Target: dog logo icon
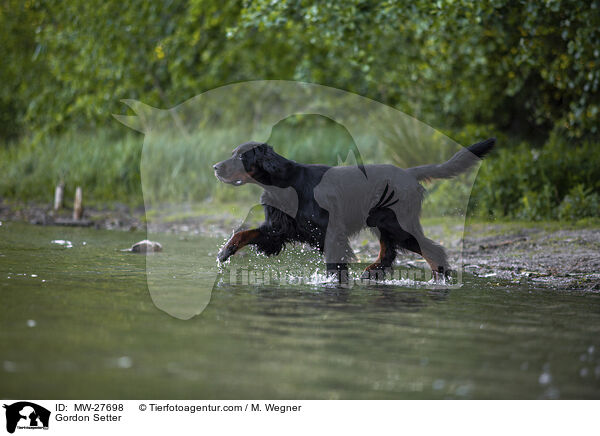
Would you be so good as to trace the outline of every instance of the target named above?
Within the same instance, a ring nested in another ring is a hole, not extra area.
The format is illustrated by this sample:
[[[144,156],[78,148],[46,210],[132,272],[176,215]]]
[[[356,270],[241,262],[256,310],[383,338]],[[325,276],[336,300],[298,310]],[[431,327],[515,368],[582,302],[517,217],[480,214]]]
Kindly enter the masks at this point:
[[[8,405],[2,405],[6,410],[6,428],[9,433],[14,433],[17,428],[22,429],[48,429],[50,416],[51,412],[45,408],[32,402],[21,401]]]

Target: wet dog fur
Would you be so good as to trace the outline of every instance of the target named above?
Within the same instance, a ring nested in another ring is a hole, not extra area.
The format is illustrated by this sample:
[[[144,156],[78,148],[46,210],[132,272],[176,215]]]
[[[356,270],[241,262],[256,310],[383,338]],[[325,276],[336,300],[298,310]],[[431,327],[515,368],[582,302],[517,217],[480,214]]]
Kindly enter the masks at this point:
[[[451,178],[469,169],[492,150],[496,139],[491,138],[461,150],[445,163],[420,166],[407,169],[385,164],[348,166],[332,166],[297,163],[278,154],[267,143],[247,142],[234,149],[231,157],[214,165],[215,176],[222,182],[238,186],[248,183],[259,184],[264,190],[261,198],[266,220],[256,228],[236,232],[218,253],[218,261],[223,262],[249,243],[268,256],[278,255],[287,243],[307,243],[324,253],[328,271],[342,277],[354,256],[349,244],[349,237],[367,226],[374,229],[380,240],[380,251],[377,260],[364,271],[362,278],[380,279],[391,268],[399,250],[403,249],[422,255],[435,274],[447,275],[451,270],[443,247],[425,237],[420,221],[420,212],[425,190],[419,182],[435,179]]]

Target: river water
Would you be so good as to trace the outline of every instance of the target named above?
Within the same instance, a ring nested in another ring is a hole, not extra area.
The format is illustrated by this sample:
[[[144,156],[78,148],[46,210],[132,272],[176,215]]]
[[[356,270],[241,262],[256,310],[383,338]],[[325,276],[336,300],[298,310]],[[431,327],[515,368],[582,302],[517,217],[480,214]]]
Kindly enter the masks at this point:
[[[4,222],[0,228],[0,396],[4,398],[158,398],[195,399],[255,398],[350,399],[487,398],[510,399],[537,398],[600,398],[600,295],[529,287],[466,275],[461,288],[376,284],[355,286],[349,289],[328,284],[231,284],[217,280],[208,305],[202,313],[188,320],[177,319],[154,307],[146,281],[146,257],[118,251],[145,237],[144,233],[36,226]],[[207,255],[198,257],[194,267],[207,272],[215,270],[214,255],[222,239],[203,240]],[[190,243],[190,239],[164,234],[165,253]],[[236,259],[237,265],[251,261],[252,255]],[[294,253],[278,260],[291,261]],[[271,260],[261,263],[267,269]]]

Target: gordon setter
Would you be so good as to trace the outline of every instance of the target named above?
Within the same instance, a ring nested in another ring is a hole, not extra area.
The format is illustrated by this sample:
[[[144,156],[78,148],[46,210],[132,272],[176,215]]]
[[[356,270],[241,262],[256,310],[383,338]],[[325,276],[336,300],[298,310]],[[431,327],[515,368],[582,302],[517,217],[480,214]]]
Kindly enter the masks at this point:
[[[355,258],[349,244],[349,237],[367,227],[375,228],[380,240],[380,251],[377,260],[364,271],[362,278],[380,278],[391,268],[399,249],[405,249],[419,254],[427,261],[435,275],[447,275],[450,271],[445,251],[442,247],[425,237],[419,219],[425,190],[419,182],[425,180],[450,178],[468,169],[490,152],[496,142],[491,138],[461,150],[445,163],[402,169],[392,165],[329,166],[294,162],[278,154],[266,143],[248,142],[237,147],[230,158],[214,165],[215,175],[222,182],[238,186],[248,183],[259,184],[264,190],[261,198],[266,220],[257,228],[236,232],[218,253],[218,261],[224,262],[244,246],[251,244],[268,256],[278,254],[288,242],[305,242],[324,253],[328,273],[347,274],[347,264]]]

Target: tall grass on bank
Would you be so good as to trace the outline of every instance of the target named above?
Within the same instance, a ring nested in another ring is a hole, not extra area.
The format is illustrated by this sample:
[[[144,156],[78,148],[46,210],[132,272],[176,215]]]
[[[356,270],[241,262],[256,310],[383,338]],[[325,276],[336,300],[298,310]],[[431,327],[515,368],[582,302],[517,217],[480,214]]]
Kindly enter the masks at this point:
[[[62,180],[65,184],[65,199],[73,198],[76,186],[81,186],[84,192],[86,204],[97,204],[119,202],[136,206],[142,204],[142,196],[139,165],[142,149],[143,135],[105,129],[92,132],[72,132],[35,141],[25,138],[19,143],[0,147],[0,197],[23,202],[51,203],[55,186]]]
[[[217,182],[212,170],[212,164],[229,157],[231,149],[241,142],[257,138],[245,135],[234,129],[203,129],[201,134],[183,135],[168,129],[145,135],[104,130],[93,133],[74,132],[58,137],[45,138],[36,143],[26,141],[0,150],[0,196],[9,199],[47,203],[52,202],[54,186],[61,181],[65,182],[67,199],[72,198],[76,186],[82,186],[87,204],[100,205],[104,203],[119,202],[137,206],[145,201],[146,205],[157,205],[198,203],[210,199],[219,203],[238,203],[252,206],[259,202],[260,188],[252,185],[237,188]],[[289,119],[274,127],[268,142],[273,145],[278,153],[299,162],[335,165],[346,159],[345,164],[354,164],[356,156],[348,155],[348,143],[361,143],[360,152],[365,163],[394,163],[403,166],[426,163],[417,159],[424,154],[432,163],[444,160],[455,151],[447,146],[435,147],[420,137],[416,126],[408,125],[402,132],[412,131],[412,138],[426,145],[426,154],[407,140],[407,136],[388,136],[384,144],[371,135],[353,139],[345,128],[325,117],[309,116],[309,123],[299,119]],[[448,213],[456,215],[456,210],[465,208],[469,186],[456,187],[456,181],[452,181],[455,189],[462,189],[462,205],[455,194],[436,200],[437,196],[427,200],[426,214],[430,216],[439,216]],[[427,186],[434,192],[444,186],[435,184]],[[410,143],[409,147],[393,144]],[[406,148],[416,155],[411,157]],[[401,163],[395,155],[403,158]]]
[[[145,200],[157,204],[175,202],[199,202],[208,199],[222,203],[240,202],[253,205],[259,201],[260,189],[255,186],[234,187],[220,183],[214,177],[210,165],[229,156],[224,151],[239,143],[239,136],[233,130],[216,130],[203,133],[202,137],[178,138],[176,145],[171,137],[155,138],[159,146],[145,148],[142,160],[143,135],[121,130],[100,130],[92,133],[74,132],[33,142],[24,140],[20,143],[0,148],[0,197],[23,202],[52,203],[54,186],[64,180],[67,199],[73,198],[75,186],[83,186],[86,205],[100,205],[116,202],[137,206]],[[476,217],[536,220],[549,219],[574,220],[600,216],[600,148],[598,143],[590,142],[575,145],[554,133],[542,148],[534,148],[525,143],[514,146],[499,141],[496,151],[484,161],[474,184],[469,205],[469,214]],[[317,128],[300,124],[286,126],[274,131],[271,140],[278,152],[299,162],[336,164],[345,141],[349,140],[346,132],[325,126]],[[462,176],[454,180],[426,185],[429,191],[424,208],[425,216],[450,216],[465,207],[458,199],[468,198],[470,186],[469,179]],[[394,148],[393,138],[384,143],[368,138],[361,138],[362,143],[369,145],[363,157],[367,163],[393,163],[405,166],[406,162],[397,162],[394,154],[403,156],[402,147]]]
[[[166,130],[146,137],[141,164],[144,198],[147,204],[157,205],[168,203],[197,203],[209,199],[222,203],[241,202],[251,206],[258,202],[261,190],[258,186],[248,185],[238,188],[218,182],[213,173],[212,165],[217,162],[229,158],[231,154],[231,150],[239,144],[251,140],[265,140],[275,148],[276,152],[290,159],[305,163],[317,163],[335,165],[347,157],[348,144],[355,141],[344,128],[324,117],[315,116],[308,125],[289,119],[276,125],[268,139],[234,128],[213,127],[188,136],[172,130]],[[366,162],[373,162],[382,159],[382,148],[369,138],[360,138],[361,144],[368,144],[361,151]]]
[[[167,130],[145,135],[121,128],[112,130],[102,129],[92,132],[70,132],[62,135],[38,139],[24,138],[19,142],[0,146],[0,197],[23,202],[51,203],[56,184],[64,181],[66,198],[72,198],[76,186],[82,186],[87,204],[100,205],[104,203],[119,202],[136,206],[144,203],[200,202],[210,198],[223,202],[242,200],[255,203],[261,194],[258,187],[248,186],[238,189],[218,182],[213,173],[212,164],[229,157],[232,149],[243,141],[257,139],[232,129],[212,128],[190,136]],[[349,140],[347,133],[327,126],[298,128],[285,125],[274,130],[269,142],[275,144],[279,153],[299,162],[337,164],[344,142]],[[375,146],[364,156],[373,162],[383,158]]]

